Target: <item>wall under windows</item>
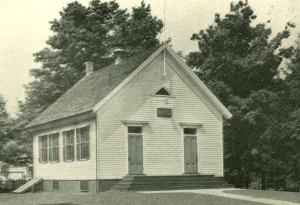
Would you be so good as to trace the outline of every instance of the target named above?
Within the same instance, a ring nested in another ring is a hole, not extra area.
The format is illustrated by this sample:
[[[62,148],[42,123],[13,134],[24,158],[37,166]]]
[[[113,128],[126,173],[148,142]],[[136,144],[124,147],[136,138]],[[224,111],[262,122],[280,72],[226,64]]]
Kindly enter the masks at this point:
[[[64,126],[42,131],[36,132],[33,138],[33,160],[34,178],[42,178],[45,180],[83,180],[81,179],[91,180],[96,179],[96,174],[95,145],[95,120],[91,120],[83,122],[74,125]],[[74,136],[74,160],[66,161],[63,160],[63,136],[62,132],[73,129],[75,133],[77,128],[85,127],[86,126],[90,126],[90,158],[87,160],[77,160],[76,140],[76,136]],[[59,132],[59,162],[53,162],[41,163],[39,161],[39,153],[38,136],[47,135],[57,132]]]

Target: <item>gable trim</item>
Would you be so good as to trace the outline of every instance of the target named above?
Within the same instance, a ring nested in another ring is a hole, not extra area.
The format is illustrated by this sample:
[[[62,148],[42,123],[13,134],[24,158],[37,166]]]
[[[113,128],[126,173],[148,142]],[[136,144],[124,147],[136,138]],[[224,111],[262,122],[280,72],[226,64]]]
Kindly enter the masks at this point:
[[[213,105],[219,111],[221,115],[228,119],[229,119],[233,116],[230,112],[217,98],[209,89],[195,74],[182,60],[172,49],[171,47],[164,43],[159,49],[158,49],[146,60],[136,69],[121,83],[111,92],[103,99],[99,102],[93,107],[93,113],[94,113],[98,110],[104,105],[117,93],[127,84],[144,68],[162,51],[165,49],[170,53],[172,57],[174,57],[177,62],[184,70],[187,75],[192,78],[192,79],[200,89],[203,93]]]
[[[166,48],[169,52],[177,61],[184,69],[190,77],[192,77],[195,82],[196,82],[198,86],[201,90],[214,105],[221,113],[226,119],[230,119],[232,116],[232,114],[230,112],[217,98],[209,89],[194,73],[182,60],[167,44],[166,47]]]
[[[93,107],[93,111],[94,113],[105,104],[109,101],[110,97],[111,98],[117,93],[128,83],[145,67],[159,54],[162,50],[166,48],[166,45],[164,44],[159,48],[146,60],[136,69],[121,83],[111,92],[103,99]]]

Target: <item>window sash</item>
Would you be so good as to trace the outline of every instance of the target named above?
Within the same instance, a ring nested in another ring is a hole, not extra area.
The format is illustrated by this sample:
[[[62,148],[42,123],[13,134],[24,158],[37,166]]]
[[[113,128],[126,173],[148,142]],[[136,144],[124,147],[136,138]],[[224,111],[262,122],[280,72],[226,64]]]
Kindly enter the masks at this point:
[[[58,162],[59,160],[59,133],[54,133],[56,134],[50,134],[49,137],[49,161],[52,162]]]
[[[48,161],[48,135],[43,135],[45,136],[39,136],[39,142],[40,150],[39,159],[40,163],[47,163]]]
[[[66,159],[67,161],[72,160],[74,160],[74,130],[68,130],[70,131],[66,131],[65,142],[66,140],[65,148],[66,146]]]
[[[197,128],[184,128],[184,135],[188,135],[193,136],[197,135]]]
[[[136,126],[128,126],[128,133],[133,134],[141,134],[142,132],[142,127]]]
[[[76,137],[77,143],[76,141],[77,147],[77,160],[89,159],[90,155],[89,148],[90,144],[89,139],[90,137],[89,126],[85,126],[87,127],[84,127],[76,129]]]

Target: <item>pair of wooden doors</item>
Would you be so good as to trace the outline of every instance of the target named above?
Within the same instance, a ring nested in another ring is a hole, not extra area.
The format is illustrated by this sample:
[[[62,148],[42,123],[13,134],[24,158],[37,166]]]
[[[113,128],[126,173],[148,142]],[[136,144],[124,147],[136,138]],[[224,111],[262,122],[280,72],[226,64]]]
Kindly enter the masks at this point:
[[[138,175],[143,174],[143,138],[142,134],[141,129],[135,129],[128,130],[128,154],[129,174],[132,175]],[[197,152],[197,138],[196,134],[194,130],[184,130],[184,157],[185,173],[188,174],[193,174],[198,173]]]

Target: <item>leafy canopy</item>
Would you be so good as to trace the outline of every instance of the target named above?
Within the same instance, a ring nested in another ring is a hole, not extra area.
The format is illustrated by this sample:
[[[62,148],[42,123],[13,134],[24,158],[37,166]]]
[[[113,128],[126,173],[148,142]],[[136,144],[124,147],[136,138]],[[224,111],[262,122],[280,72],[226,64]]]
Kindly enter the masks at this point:
[[[103,2],[99,0],[92,0],[87,8],[76,1],[68,4],[60,13],[60,18],[50,21],[50,28],[53,33],[46,42],[49,46],[34,54],[35,62],[40,63],[42,67],[29,70],[31,75],[35,79],[25,86],[25,101],[19,101],[19,108],[18,119],[16,122],[16,129],[19,133],[18,138],[24,145],[23,150],[28,157],[27,160],[31,161],[31,139],[32,133],[29,131],[22,131],[25,126],[35,117],[64,93],[81,78],[85,75],[85,70],[84,63],[90,61],[94,63],[94,70],[98,70],[114,62],[114,57],[112,53],[115,44],[123,44],[127,52],[127,57],[146,49],[153,47],[159,44],[158,36],[161,32],[163,25],[161,20],[151,15],[151,7],[142,1],[140,6],[134,7],[130,15],[126,9],[120,9],[119,4],[115,1]],[[13,147],[17,147],[12,143],[6,148]]]
[[[271,32],[271,28],[266,28],[265,24],[258,24],[252,28],[251,24],[256,18],[254,12],[248,4],[240,1],[237,5],[231,4],[231,10],[222,20],[219,14],[215,14],[215,24],[211,25],[206,29],[192,35],[191,40],[198,41],[199,51],[190,53],[187,59],[187,63],[191,66],[198,69],[198,74],[200,78],[209,83],[208,81],[218,81],[226,84],[233,94],[242,97],[247,97],[253,91],[271,87],[278,76],[278,67],[282,61],[282,57],[289,57],[291,53],[292,48],[280,48],[283,39],[288,38],[290,34],[289,28],[295,26],[289,22],[282,32],[278,33],[275,38],[270,39]]]
[[[84,63],[89,61],[94,63],[94,71],[113,63],[115,57],[111,55],[114,44],[124,44],[127,51],[127,57],[141,51],[155,46],[159,44],[158,35],[161,31],[163,26],[162,21],[151,15],[151,8],[142,1],[140,7],[134,7],[131,14],[124,10],[119,8],[119,4],[115,1],[105,2],[98,0],[92,0],[87,8],[76,1],[67,5],[60,13],[60,19],[55,19],[49,23],[54,34],[48,39],[47,44],[50,46],[34,54],[35,61],[42,64],[41,68],[31,69],[30,73],[35,79],[25,86],[26,97],[25,102],[20,102],[20,113],[26,115],[28,119],[31,119],[51,104],[64,93],[84,75]]]
[[[233,115],[232,119],[228,120],[224,124],[225,161],[226,175],[228,180],[240,187],[244,186],[248,187],[253,177],[263,175],[273,167],[266,162],[272,158],[269,151],[273,148],[264,143],[269,129],[278,119],[285,110],[281,108],[282,104],[281,93],[284,88],[284,81],[280,76],[279,71],[279,67],[283,59],[291,56],[294,47],[284,48],[281,47],[282,41],[290,36],[290,29],[296,26],[291,23],[287,23],[286,27],[273,38],[270,38],[271,30],[261,23],[253,26],[252,22],[257,18],[248,2],[239,1],[237,4],[231,4],[229,13],[222,19],[219,14],[215,15],[214,23],[206,29],[192,35],[191,40],[198,42],[199,51],[191,52],[187,57],[187,64],[196,69],[196,73],[211,89],[229,109]]]

